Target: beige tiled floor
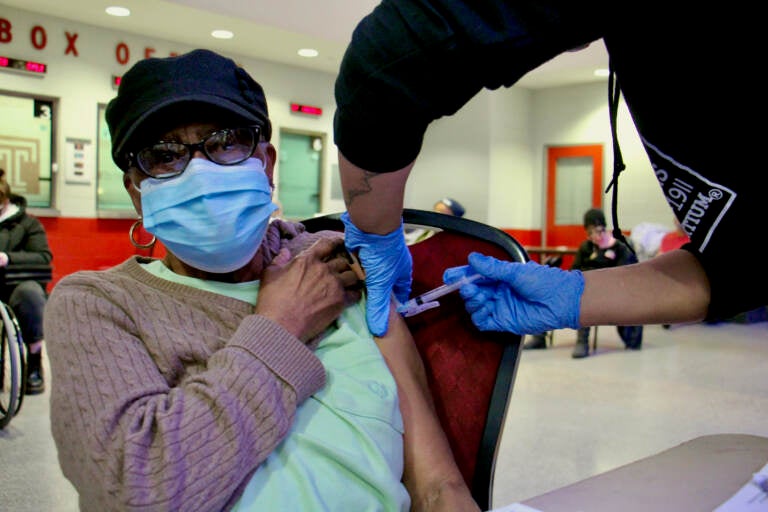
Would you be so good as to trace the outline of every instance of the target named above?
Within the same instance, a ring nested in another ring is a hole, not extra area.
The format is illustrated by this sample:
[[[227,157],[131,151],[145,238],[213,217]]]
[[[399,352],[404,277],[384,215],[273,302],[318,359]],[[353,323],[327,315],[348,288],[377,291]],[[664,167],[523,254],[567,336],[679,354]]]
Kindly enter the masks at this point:
[[[768,322],[749,324],[688,325],[665,330],[658,326],[646,326],[643,351],[637,352],[624,351],[613,327],[600,327],[598,353],[580,361],[570,358],[576,331],[556,331],[553,349],[523,351],[496,470],[494,506],[520,501],[652,454],[704,433],[737,432],[768,436]],[[20,413],[0,434],[0,511],[68,512],[78,510],[76,493],[60,472],[51,435],[47,393],[26,398]]]
[[[493,506],[526,499],[659,452],[700,435],[715,433],[744,433],[768,436],[768,322],[749,324],[726,323],[714,325],[699,324],[663,329],[659,326],[646,326],[642,351],[625,351],[613,327],[600,327],[597,355],[577,360],[570,358],[576,331],[564,330],[555,332],[554,349],[524,351],[521,361],[501,443],[501,452],[495,471]]]

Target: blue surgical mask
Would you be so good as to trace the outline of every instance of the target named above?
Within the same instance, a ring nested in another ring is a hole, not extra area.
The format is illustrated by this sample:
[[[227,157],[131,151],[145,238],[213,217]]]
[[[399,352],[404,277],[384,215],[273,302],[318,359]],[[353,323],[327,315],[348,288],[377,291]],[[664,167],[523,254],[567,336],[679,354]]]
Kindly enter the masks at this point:
[[[159,240],[178,258],[192,267],[213,273],[224,273],[236,270],[246,265],[258,251],[270,220],[271,213],[278,208],[271,201],[272,190],[263,161],[253,157],[238,165],[222,166],[203,158],[193,158],[180,176],[166,180],[148,178],[142,181],[140,188],[144,228]]]

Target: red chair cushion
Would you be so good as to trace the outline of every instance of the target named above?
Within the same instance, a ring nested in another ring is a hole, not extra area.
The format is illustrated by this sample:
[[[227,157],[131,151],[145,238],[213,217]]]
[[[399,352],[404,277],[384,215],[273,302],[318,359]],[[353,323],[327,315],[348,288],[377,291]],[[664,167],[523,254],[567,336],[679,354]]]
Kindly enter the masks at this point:
[[[441,306],[406,319],[425,364],[430,387],[433,394],[438,415],[445,430],[458,465],[470,489],[494,383],[502,354],[504,341],[509,339],[509,334],[480,332],[472,323],[459,293],[455,292],[439,299]],[[414,264],[412,296],[418,295],[443,284],[442,276],[445,269],[454,266],[466,265],[469,252],[476,251],[506,260],[511,258],[496,245],[461,234],[444,231],[410,247]]]

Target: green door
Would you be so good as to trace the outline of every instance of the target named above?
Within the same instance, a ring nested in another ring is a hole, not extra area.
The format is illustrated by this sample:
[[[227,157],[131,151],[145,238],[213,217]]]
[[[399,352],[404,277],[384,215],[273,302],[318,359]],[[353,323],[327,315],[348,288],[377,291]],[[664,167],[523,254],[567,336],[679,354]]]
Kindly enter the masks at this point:
[[[300,220],[312,217],[320,211],[320,184],[322,155],[323,145],[321,136],[294,133],[281,130],[280,135],[278,179],[278,199],[282,205],[284,219]]]

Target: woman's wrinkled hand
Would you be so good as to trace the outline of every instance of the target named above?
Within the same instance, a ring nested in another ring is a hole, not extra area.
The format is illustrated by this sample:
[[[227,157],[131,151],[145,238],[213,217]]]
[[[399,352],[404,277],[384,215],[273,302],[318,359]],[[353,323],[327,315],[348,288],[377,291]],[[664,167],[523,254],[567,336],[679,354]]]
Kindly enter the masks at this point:
[[[263,271],[255,312],[279,324],[302,341],[307,342],[325,330],[342,312],[345,307],[361,298],[361,282],[351,267],[344,246],[343,240],[321,239],[286,263],[284,258],[276,257],[272,264]]]

